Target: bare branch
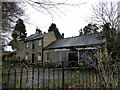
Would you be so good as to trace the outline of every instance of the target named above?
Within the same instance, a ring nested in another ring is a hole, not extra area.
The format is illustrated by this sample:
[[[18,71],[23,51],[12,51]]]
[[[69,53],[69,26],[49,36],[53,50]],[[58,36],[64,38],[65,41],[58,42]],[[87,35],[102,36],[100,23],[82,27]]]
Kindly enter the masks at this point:
[[[93,6],[92,4],[93,13],[92,17],[95,17],[91,19],[94,20],[92,21],[99,23],[100,25],[103,24],[107,23],[111,23],[111,27],[116,28],[116,27],[118,23],[118,11],[117,4],[113,2],[107,3],[109,2],[100,2],[100,3]]]
[[[58,11],[63,14],[64,14],[63,11],[58,7],[63,6],[61,7],[66,6],[79,6],[86,3],[87,2],[82,3],[78,4],[80,3],[67,3],[68,0],[63,1],[59,2],[52,1],[40,0],[37,1],[33,0],[28,0],[30,1],[26,0],[24,1],[29,4],[38,11],[41,12],[40,10],[44,9],[43,10],[42,12],[47,12],[52,18],[54,13],[58,15],[57,12]]]

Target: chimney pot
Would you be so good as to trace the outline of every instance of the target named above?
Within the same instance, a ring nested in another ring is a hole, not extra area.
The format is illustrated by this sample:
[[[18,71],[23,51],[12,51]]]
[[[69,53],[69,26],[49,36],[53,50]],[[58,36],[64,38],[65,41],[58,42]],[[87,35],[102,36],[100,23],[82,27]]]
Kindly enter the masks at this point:
[[[36,30],[36,34],[42,34],[42,31],[41,30],[37,28]]]
[[[64,33],[62,33],[63,39],[64,37]]]

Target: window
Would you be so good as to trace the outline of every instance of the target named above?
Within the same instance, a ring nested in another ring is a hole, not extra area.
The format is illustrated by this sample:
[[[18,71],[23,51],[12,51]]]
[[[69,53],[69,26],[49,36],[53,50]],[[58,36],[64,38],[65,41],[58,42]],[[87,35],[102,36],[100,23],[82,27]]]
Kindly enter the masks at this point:
[[[34,63],[35,55],[36,54],[32,53],[32,63]]]
[[[28,48],[29,44],[28,46],[28,42],[26,42],[26,48]]]
[[[32,49],[35,49],[35,45],[33,41],[31,45]]]
[[[61,51],[56,51],[56,61],[61,61]]]
[[[38,41],[38,46],[41,46],[41,42],[43,41],[39,40]]]
[[[42,60],[41,59],[41,53],[38,53],[38,61]]]
[[[18,56],[19,61],[20,60],[20,56]]]
[[[46,61],[49,61],[50,60],[50,56],[49,58],[50,54],[51,53],[46,53]]]

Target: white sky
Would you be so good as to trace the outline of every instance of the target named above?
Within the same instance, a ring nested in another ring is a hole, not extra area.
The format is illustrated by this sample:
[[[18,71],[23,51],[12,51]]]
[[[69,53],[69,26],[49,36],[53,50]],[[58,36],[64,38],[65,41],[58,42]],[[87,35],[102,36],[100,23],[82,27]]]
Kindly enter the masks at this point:
[[[77,1],[79,3],[83,3],[86,2],[86,4],[83,4],[79,7],[76,6],[76,7],[69,6],[63,7],[58,8],[65,14],[63,14],[58,11],[55,12],[57,13],[52,13],[53,17],[52,19],[51,16],[47,13],[44,14],[44,13],[39,12],[33,8],[29,5],[27,5],[26,13],[27,17],[27,20],[26,20],[25,21],[26,28],[28,36],[35,33],[35,31],[36,27],[37,27],[43,31],[43,32],[47,32],[49,27],[51,24],[52,23],[56,23],[58,30],[59,28],[60,33],[64,33],[65,37],[68,37],[75,36],[79,35],[79,30],[85,26],[92,21],[88,21],[88,19],[91,15],[92,14],[92,10],[91,5],[95,5],[93,4],[96,3],[100,1],[103,1],[101,0],[78,0],[74,1],[76,0],[67,0],[71,2],[72,1],[76,2]],[[104,0],[107,1],[120,1],[118,0]],[[61,0],[64,1],[66,0]],[[25,20],[26,18],[25,16]]]
[[[78,31],[86,25],[87,25],[86,19],[87,15],[88,17],[90,13],[89,9],[91,9],[86,7],[90,7],[90,2],[85,3],[87,4],[83,4],[79,7],[75,6],[77,7],[70,6],[72,7],[68,6],[67,8],[67,6],[63,8],[58,8],[61,10],[62,10],[63,13],[62,13],[58,11],[55,13],[53,13],[53,19],[50,15],[46,13],[44,14],[37,11],[30,6],[28,4],[28,8],[26,12],[29,16],[28,21],[26,24],[26,28],[27,30],[28,36],[31,34],[35,33],[36,26],[37,27],[39,27],[43,32],[47,32],[48,29],[51,24],[52,23],[56,23],[58,30],[59,28],[60,33],[64,33],[65,35],[65,37],[69,37],[79,35],[79,32]],[[81,2],[85,1],[83,2],[88,1],[90,0],[88,0],[84,0]]]

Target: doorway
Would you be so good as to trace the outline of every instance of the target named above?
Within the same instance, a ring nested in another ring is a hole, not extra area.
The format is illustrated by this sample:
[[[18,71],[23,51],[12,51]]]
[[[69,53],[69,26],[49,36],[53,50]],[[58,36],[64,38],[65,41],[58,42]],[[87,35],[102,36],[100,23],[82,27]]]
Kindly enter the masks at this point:
[[[78,56],[77,52],[70,52],[68,55],[69,66],[71,67],[75,67],[78,66]]]
[[[34,63],[34,53],[32,53],[32,63]]]

